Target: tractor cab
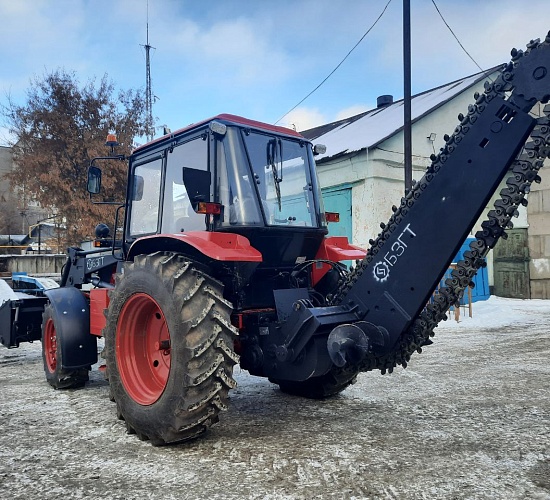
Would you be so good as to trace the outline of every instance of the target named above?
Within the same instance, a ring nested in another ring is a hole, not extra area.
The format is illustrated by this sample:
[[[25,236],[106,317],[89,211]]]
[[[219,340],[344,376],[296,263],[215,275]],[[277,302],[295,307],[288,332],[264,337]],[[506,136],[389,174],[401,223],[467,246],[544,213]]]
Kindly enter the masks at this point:
[[[129,158],[129,174],[124,231],[124,252],[127,257],[138,240],[155,235],[186,241],[180,235],[198,231],[235,233],[246,237],[259,252],[268,256],[264,263],[271,266],[295,264],[297,257],[312,258],[327,231],[325,216],[313,158],[315,147],[296,131],[266,124],[231,115],[223,114],[167,135],[136,149]],[[88,190],[91,194],[99,193],[101,185],[101,170],[95,164],[89,169]],[[110,134],[111,149],[116,145],[116,138]],[[98,160],[127,158],[112,155]],[[289,255],[283,250],[290,245],[292,249]]]
[[[230,115],[220,115],[214,118],[169,135],[137,149],[130,158],[130,177],[125,240],[128,247],[141,237],[155,234],[176,235],[197,231],[232,232],[245,236],[262,255],[267,251],[271,265],[280,265],[290,259],[283,254],[275,255],[273,251],[273,237],[286,241],[279,248],[301,239],[299,245],[305,247],[299,254],[311,259],[322,238],[327,232],[320,192],[315,172],[312,145],[295,131],[272,126]],[[307,240],[313,238],[316,242],[315,248],[307,249]],[[296,256],[294,250],[291,264],[295,263]]]

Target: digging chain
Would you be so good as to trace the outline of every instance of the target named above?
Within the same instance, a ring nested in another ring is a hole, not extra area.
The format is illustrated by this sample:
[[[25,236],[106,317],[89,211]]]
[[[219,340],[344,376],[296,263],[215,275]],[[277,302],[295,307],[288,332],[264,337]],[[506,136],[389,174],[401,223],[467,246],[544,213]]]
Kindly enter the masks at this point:
[[[390,372],[398,365],[405,367],[414,351],[421,352],[423,346],[431,343],[429,338],[434,336],[434,329],[440,321],[447,319],[447,312],[451,306],[458,304],[479,268],[485,265],[484,259],[500,238],[507,238],[505,230],[513,227],[511,218],[518,215],[518,207],[527,205],[526,195],[532,182],[540,182],[539,172],[545,158],[550,156],[550,103],[543,108],[544,116],[539,119],[521,153],[512,165],[511,174],[488,216],[482,224],[482,230],[478,231],[470,247],[437,294],[433,303],[428,304],[407,330],[401,336],[392,352],[382,356],[368,356],[360,366],[362,371],[377,369]],[[528,56],[531,51],[550,45],[550,32],[544,41],[532,41],[525,52],[512,49],[512,60],[493,83],[486,83],[484,93],[474,95],[475,103],[469,106],[467,115],[459,115],[460,122],[451,137],[445,136],[446,144],[439,154],[431,157],[432,163],[421,180],[414,185],[398,207],[393,207],[393,214],[386,225],[381,223],[382,231],[375,240],[370,240],[370,247],[365,258],[351,271],[334,296],[333,303],[340,303],[359,276],[368,269],[370,263],[416,201],[445,164],[457,145],[470,130],[470,126],[484,110],[487,103],[497,96],[503,97],[511,92],[525,102],[534,99],[520,85],[514,86],[515,71],[522,58]]]

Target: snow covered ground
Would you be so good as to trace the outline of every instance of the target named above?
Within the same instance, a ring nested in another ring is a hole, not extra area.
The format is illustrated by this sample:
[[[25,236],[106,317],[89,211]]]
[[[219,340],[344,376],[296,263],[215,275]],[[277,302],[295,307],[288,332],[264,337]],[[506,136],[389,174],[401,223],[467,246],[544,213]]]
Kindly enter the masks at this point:
[[[467,311],[462,306],[459,322],[454,321],[454,317],[452,311],[449,315],[449,320],[439,325],[438,331],[446,330],[448,328],[497,328],[524,323],[526,316],[538,316],[544,314],[550,310],[550,300],[523,300],[509,299],[493,296],[488,299],[489,300],[472,303],[473,312],[472,317],[468,317]]]
[[[461,316],[459,324],[450,319],[439,327],[432,346],[412,358],[407,370],[397,369],[391,376],[369,373],[360,375],[358,382],[338,397],[323,401],[310,401],[284,395],[273,385],[236,368],[237,388],[232,392],[230,408],[205,437],[189,444],[156,448],[126,433],[124,423],[116,419],[115,405],[108,400],[108,388],[98,370],[92,371],[90,383],[82,390],[54,391],[44,382],[40,343],[22,345],[19,349],[0,349],[0,498],[211,499],[342,499],[550,499],[550,301],[524,301],[496,298],[473,305],[473,318]]]

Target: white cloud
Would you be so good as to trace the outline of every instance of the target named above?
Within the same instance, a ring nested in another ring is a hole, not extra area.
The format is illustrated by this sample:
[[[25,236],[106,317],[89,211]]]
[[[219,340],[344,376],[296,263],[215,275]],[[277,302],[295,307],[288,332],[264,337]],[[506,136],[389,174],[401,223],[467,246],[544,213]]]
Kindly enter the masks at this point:
[[[299,107],[292,111],[284,117],[283,121],[282,121],[277,124],[290,128],[294,128],[299,131],[310,129],[327,123],[329,121],[323,113],[317,109],[311,108]]]
[[[188,19],[174,20],[163,18],[160,36],[155,35],[157,45],[163,47],[163,52],[172,54],[176,59],[171,59],[175,76],[187,80],[201,81],[206,84],[237,85],[246,86],[264,84],[272,85],[285,79],[291,70],[287,55],[275,45],[252,19],[239,18],[217,22],[205,28]],[[186,67],[194,69],[192,76],[186,71]]]
[[[530,39],[545,36],[548,30],[548,17],[542,15],[536,16],[528,15],[526,9],[533,13],[548,6],[545,0],[536,0],[527,7],[522,2],[506,0],[489,0],[465,6],[460,2],[440,2],[440,10],[455,34],[471,57],[484,69],[509,61],[512,47],[523,48]],[[460,46],[443,22],[431,4],[429,3],[417,12],[417,19],[412,28],[413,62],[413,74],[421,81],[426,74],[433,78],[440,74],[437,84],[442,84],[479,71],[475,64]]]

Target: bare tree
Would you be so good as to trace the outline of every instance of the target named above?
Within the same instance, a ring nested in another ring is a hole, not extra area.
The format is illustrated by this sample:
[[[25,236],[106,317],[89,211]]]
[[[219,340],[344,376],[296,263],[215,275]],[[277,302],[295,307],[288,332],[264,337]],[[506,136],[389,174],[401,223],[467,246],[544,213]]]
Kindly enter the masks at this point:
[[[111,124],[115,125],[120,146],[117,153],[130,154],[135,137],[144,136],[145,108],[143,93],[137,90],[115,91],[113,83],[105,76],[98,82],[92,80],[80,87],[76,75],[59,69],[41,78],[35,78],[27,91],[26,104],[18,105],[10,97],[1,110],[15,139],[12,145],[16,168],[9,176],[15,186],[23,187],[43,208],[55,210],[63,221],[66,229],[65,244],[74,245],[93,235],[93,229],[98,222],[110,223],[113,219],[114,207],[90,204],[85,185],[88,165],[93,157],[107,155],[105,139]],[[105,195],[114,201],[124,199],[127,173],[125,162],[110,162],[104,184]]]

